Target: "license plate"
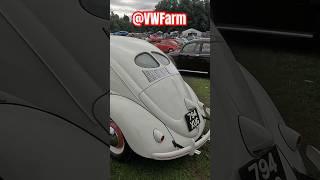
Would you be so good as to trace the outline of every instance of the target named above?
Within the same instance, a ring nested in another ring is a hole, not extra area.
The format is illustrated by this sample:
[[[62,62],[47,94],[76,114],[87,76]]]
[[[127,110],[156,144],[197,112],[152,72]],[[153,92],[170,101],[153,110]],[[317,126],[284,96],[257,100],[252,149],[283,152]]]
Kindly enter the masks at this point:
[[[197,127],[200,123],[200,119],[198,114],[197,109],[195,109],[191,111],[186,114],[185,117],[189,131],[191,131]]]
[[[278,152],[276,147],[273,147],[271,150],[258,159],[253,160],[248,163],[244,166],[240,168],[239,172],[242,180],[287,180],[284,171]]]

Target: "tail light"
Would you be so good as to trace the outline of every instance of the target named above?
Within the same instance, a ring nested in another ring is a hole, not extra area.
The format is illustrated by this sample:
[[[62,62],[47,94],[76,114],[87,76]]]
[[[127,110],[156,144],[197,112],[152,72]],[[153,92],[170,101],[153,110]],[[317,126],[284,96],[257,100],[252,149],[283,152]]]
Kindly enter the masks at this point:
[[[154,129],[153,134],[154,138],[156,142],[161,143],[163,142],[165,137],[164,136],[162,132],[157,129]]]

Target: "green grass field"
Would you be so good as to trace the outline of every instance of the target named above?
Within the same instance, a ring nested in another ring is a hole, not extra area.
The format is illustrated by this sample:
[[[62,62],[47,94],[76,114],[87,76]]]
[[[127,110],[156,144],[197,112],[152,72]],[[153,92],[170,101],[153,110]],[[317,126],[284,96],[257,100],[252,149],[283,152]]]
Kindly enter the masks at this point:
[[[114,180],[181,180],[206,180],[210,179],[210,154],[209,150],[210,144],[209,142],[200,148],[201,153],[200,155],[190,156],[183,157],[175,160],[165,161],[157,161],[143,158],[136,156],[129,160],[130,161],[122,162],[116,160],[112,160],[111,165],[111,179]],[[185,80],[194,90],[198,96],[201,101],[210,107],[210,82],[209,78],[202,77],[196,76],[185,75],[183,76]],[[210,123],[207,123],[208,128]]]

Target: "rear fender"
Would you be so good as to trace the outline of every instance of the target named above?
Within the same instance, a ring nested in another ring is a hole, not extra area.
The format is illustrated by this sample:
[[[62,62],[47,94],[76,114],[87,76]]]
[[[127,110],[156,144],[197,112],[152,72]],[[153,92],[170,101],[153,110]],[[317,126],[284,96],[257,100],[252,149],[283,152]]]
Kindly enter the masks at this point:
[[[119,95],[110,95],[110,116],[113,121],[119,126],[127,142],[132,150],[139,155],[147,158],[151,158],[152,153],[160,153],[167,152],[171,151],[175,149],[172,142],[172,137],[164,124],[150,113],[144,108],[135,102],[129,99]],[[157,129],[162,132],[165,137],[163,142],[159,143],[155,141],[153,134],[154,129]]]

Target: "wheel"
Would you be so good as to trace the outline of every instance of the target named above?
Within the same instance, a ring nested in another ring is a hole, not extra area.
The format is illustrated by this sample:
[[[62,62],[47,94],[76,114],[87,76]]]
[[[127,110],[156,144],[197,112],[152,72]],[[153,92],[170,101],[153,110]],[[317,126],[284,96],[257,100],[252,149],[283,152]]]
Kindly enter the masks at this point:
[[[127,143],[123,134],[121,130],[115,122],[111,120],[110,123],[110,130],[111,138],[110,153],[112,157],[116,159],[123,160],[128,158],[132,155],[132,151]]]

